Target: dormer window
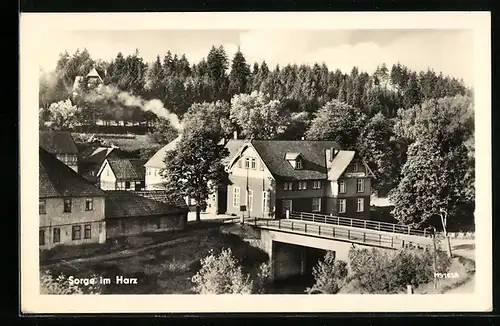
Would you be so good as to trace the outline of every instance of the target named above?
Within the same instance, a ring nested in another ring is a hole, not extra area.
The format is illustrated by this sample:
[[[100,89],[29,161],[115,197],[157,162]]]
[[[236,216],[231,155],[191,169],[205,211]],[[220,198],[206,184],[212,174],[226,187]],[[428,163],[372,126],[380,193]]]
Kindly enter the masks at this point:
[[[302,169],[303,167],[303,161],[300,153],[286,153],[285,158],[291,165],[294,169]]]

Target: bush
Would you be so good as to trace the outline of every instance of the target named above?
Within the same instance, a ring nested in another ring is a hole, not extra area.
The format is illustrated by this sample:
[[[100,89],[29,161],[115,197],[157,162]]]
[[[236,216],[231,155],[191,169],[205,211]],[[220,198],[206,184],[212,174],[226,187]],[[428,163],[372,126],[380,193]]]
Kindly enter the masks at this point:
[[[40,294],[45,295],[49,294],[60,295],[70,295],[77,294],[75,295],[86,294],[100,294],[102,290],[100,284],[88,285],[81,285],[71,284],[66,276],[62,274],[55,278],[47,271],[45,271],[40,273]],[[92,275],[92,278],[99,279],[98,275]]]
[[[336,294],[345,283],[348,275],[347,263],[340,260],[335,260],[335,256],[334,252],[328,251],[325,255],[324,259],[317,264],[313,269],[313,275],[316,283],[310,288],[306,288],[306,293]]]
[[[252,293],[253,287],[253,283],[250,279],[250,276],[243,273],[241,265],[237,261],[232,254],[231,249],[225,249],[217,256],[212,252],[206,257],[201,260],[201,268],[196,275],[194,275],[191,280],[195,285],[193,290],[200,294],[248,294]]]
[[[271,281],[271,266],[269,263],[265,262],[266,263],[263,263],[259,266],[259,270],[256,276],[256,281],[255,279],[253,293],[259,293],[261,294],[266,293],[266,289],[267,289]]]
[[[411,285],[415,287],[432,281],[434,277],[434,269],[433,264],[434,256],[432,251],[419,251],[403,250],[395,252],[390,252],[383,250],[374,248],[370,250],[366,249],[359,249],[353,246],[349,253],[349,267],[353,278],[356,279],[361,289],[369,293],[398,293],[405,290],[407,285]],[[448,271],[451,264],[451,261],[443,251],[436,251],[436,271],[444,273]]]

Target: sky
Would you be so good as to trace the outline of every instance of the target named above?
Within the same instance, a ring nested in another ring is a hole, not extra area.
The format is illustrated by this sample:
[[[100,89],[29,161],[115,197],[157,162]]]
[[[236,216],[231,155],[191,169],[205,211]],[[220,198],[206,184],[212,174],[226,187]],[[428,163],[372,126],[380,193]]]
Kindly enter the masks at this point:
[[[429,69],[464,80],[466,84],[473,86],[474,46],[473,31],[452,29],[419,30],[415,29],[370,30],[309,30],[300,29],[266,30],[230,30],[226,29],[178,30],[137,30],[133,31],[115,30],[104,30],[68,31],[53,33],[42,42],[43,46],[39,54],[40,66],[47,70],[54,69],[59,54],[65,50],[73,54],[77,48],[87,48],[93,58],[107,60],[115,57],[118,52],[128,55],[138,49],[141,56],[148,62],[153,61],[158,54],[162,58],[168,50],[178,54],[185,54],[190,63],[194,63],[206,56],[212,45],[223,45],[230,59],[239,47],[249,64],[265,60],[270,68],[278,64],[324,63],[331,69],[339,69],[348,74],[354,65],[371,74],[380,63],[386,63],[389,67],[393,64],[399,62],[413,70],[419,71]]]

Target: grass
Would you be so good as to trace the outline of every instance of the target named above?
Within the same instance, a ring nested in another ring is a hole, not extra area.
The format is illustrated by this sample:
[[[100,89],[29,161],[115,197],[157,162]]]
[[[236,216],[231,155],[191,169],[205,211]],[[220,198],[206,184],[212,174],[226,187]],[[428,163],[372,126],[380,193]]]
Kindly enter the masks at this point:
[[[133,152],[138,150],[143,149],[155,148],[161,146],[161,145],[151,140],[148,135],[135,135],[131,136],[123,135],[106,135],[105,137],[101,137],[104,141],[119,147],[124,151]],[[84,140],[89,138],[91,134],[86,134],[80,133],[75,135],[75,139],[81,139],[82,136]]]
[[[192,285],[190,278],[200,269],[200,260],[208,255],[210,248],[217,254],[224,248],[230,248],[235,256],[241,263],[245,272],[254,272],[261,263],[268,260],[267,254],[261,250],[247,244],[239,236],[221,232],[219,227],[208,227],[189,231],[175,232],[161,235],[157,234],[141,235],[140,238],[150,238],[146,241],[136,241],[142,243],[141,246],[137,245],[135,249],[140,249],[146,242],[149,247],[134,254],[131,245],[127,246],[127,251],[132,251],[131,255],[106,259],[95,259],[90,261],[61,263],[49,267],[49,271],[53,274],[58,274],[62,273],[67,276],[82,277],[90,277],[93,273],[112,279],[112,284],[104,286],[104,294],[187,294],[192,293]],[[121,285],[113,284],[116,276],[137,277],[139,285]],[[116,247],[106,244],[99,251],[109,253],[123,247]],[[78,248],[88,256],[95,255],[96,248]],[[75,251],[66,249],[68,253],[59,257],[67,257]],[[157,246],[149,246],[159,241]]]

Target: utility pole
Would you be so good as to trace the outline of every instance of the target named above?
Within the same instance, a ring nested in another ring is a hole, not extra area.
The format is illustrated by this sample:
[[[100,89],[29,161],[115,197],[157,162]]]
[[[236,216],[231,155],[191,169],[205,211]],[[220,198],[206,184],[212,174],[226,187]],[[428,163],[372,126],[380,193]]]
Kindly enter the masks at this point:
[[[433,268],[434,276],[433,274],[434,285],[434,289],[437,290],[438,288],[438,278],[436,277],[437,271],[437,265],[436,246],[436,229],[433,227],[431,227],[432,231],[433,247]]]

